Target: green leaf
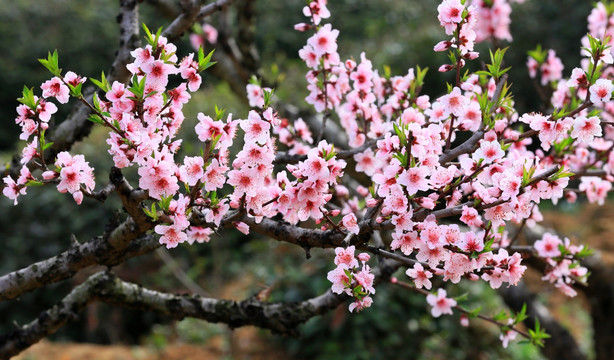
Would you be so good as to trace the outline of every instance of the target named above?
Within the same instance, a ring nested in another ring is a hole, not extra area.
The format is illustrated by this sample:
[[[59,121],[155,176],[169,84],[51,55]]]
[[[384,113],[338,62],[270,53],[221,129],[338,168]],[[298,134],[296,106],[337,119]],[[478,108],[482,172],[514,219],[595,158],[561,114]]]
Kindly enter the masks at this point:
[[[264,102],[264,107],[265,109],[269,107],[271,103],[274,90],[269,90],[271,91],[265,90],[263,88]]]
[[[143,210],[147,216],[151,218],[153,221],[157,221],[158,218],[157,213],[156,207],[156,203],[154,202],[152,205],[151,209],[144,207]]]
[[[100,124],[104,124],[104,121],[96,114],[91,114],[88,118],[89,121]]]
[[[82,90],[81,92],[82,87],[82,83],[78,83],[78,85],[74,86],[72,84],[68,84],[68,86],[70,90],[70,95],[74,97],[78,98],[82,96]]]
[[[59,69],[58,62],[58,56],[57,49],[52,53],[48,53],[48,55],[47,59],[38,59],[40,63],[44,66],[55,76],[60,76],[61,72],[61,69]]]
[[[224,117],[226,110],[222,108],[218,108],[218,107],[215,103],[214,107],[215,113],[216,114],[215,119],[216,121],[220,120]]]
[[[48,142],[50,143],[45,143],[45,144],[42,148],[43,151],[47,150],[50,147],[55,143],[51,142]]]
[[[44,184],[43,182],[32,180],[30,180],[26,182],[25,186],[29,187],[32,186],[43,186]]]
[[[31,110],[36,111],[37,104],[38,102],[34,100],[34,97],[33,88],[29,88],[25,86],[24,87],[22,91],[22,97],[17,99],[19,102],[29,107]]]
[[[198,59],[198,72],[201,72],[216,64],[216,62],[211,62],[211,59],[213,54],[215,50],[211,50],[205,58],[204,53],[204,52],[202,47],[199,48]]]
[[[527,52],[527,56],[531,57],[536,60],[539,65],[543,64],[546,59],[547,55],[547,51],[543,50],[541,46],[541,44],[538,44],[536,48],[533,50]]]
[[[103,71],[101,75],[101,80],[97,80],[93,78],[90,78],[91,83],[92,82],[102,90],[105,92],[108,92],[111,88],[111,87],[108,81],[105,76],[104,71]]]

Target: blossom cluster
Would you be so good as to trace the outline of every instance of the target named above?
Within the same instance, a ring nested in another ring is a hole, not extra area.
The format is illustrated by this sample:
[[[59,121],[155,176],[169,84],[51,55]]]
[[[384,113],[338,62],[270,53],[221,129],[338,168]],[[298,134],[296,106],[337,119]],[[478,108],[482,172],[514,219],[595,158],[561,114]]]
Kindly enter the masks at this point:
[[[539,256],[547,261],[548,267],[545,275],[543,279],[548,281],[568,296],[573,297],[578,293],[571,287],[575,282],[585,283],[588,276],[588,271],[586,267],[581,266],[579,260],[582,256],[582,253],[588,250],[582,245],[579,246],[572,244],[568,238],[562,240],[557,236],[549,233],[545,233],[542,238],[533,244]]]
[[[355,250],[367,248],[364,235],[379,229],[388,237],[379,247],[414,264],[405,271],[417,289],[432,290],[434,276],[455,284],[464,279],[485,281],[493,288],[518,284],[526,269],[506,226],[511,223],[530,227],[542,220],[538,205],[544,201],[575,201],[579,194],[585,194],[588,201],[603,204],[614,180],[614,127],[605,119],[614,111],[612,69],[601,65],[613,63],[606,40],[596,36],[611,29],[601,4],[589,16],[588,58],[565,79],[563,64],[554,51],[533,50],[528,62],[530,76],[536,77],[539,69],[541,86],[551,90],[551,110],[521,114],[516,111],[501,64],[504,51],[496,51],[485,71],[460,75],[465,62],[479,57],[473,44],[488,39],[511,41],[509,30],[510,0],[476,1],[443,0],[438,8],[438,19],[449,39],[436,44],[435,51],[450,50],[456,60],[439,70],[457,70],[456,81],[438,98],[420,94],[427,71],[415,66],[402,75],[380,74],[366,54],[342,61],[337,49],[338,30],[322,21],[331,17],[326,0],[311,0],[302,11],[309,20],[294,27],[301,31],[314,31],[298,54],[307,66],[307,100],[323,118],[322,124],[336,116],[348,145],[342,152],[313,134],[303,119],[281,119],[272,105],[272,91],[254,80],[246,86],[247,100],[252,109],[243,120],[216,108],[215,115],[198,114],[194,130],[199,140],[200,153],[176,159],[183,141],[176,136],[185,119],[183,108],[202,84],[201,71],[212,65],[201,49],[179,60],[176,47],[162,36],[149,34],[147,45],[131,52],[135,60],[126,67],[132,75],[130,83],[95,81],[105,92],[88,102],[79,91],[85,79],[71,72],[61,76],[55,55],[45,62],[55,76],[41,85],[41,98],[26,87],[16,122],[23,129],[20,138],[28,142],[22,153],[20,178],[5,177],[3,194],[16,202],[28,186],[41,183],[57,184],[58,191],[70,193],[78,204],[95,190],[94,172],[83,156],[60,152],[51,169],[45,162],[45,131],[57,107],[51,100],[66,104],[71,96],[89,104],[92,110],[90,120],[109,128],[108,149],[116,168],[137,167],[139,186],[149,195],[147,212],[162,243],[170,249],[181,243],[207,243],[216,228],[232,225],[245,234],[266,218],[276,218],[293,226],[312,229],[315,222],[326,233],[344,236],[348,247],[335,249],[335,269],[327,273],[334,293],[353,296],[350,312],[371,306],[375,280],[365,252],[355,257]],[[586,281],[587,272],[577,261],[588,253],[585,248],[548,234],[534,244],[534,253],[549,265],[544,278],[568,295],[574,296],[573,283]],[[442,288],[427,296],[433,317],[451,313],[456,303]],[[289,149],[286,154],[299,160],[275,167],[278,142]],[[369,184],[343,175],[349,168],[370,178]],[[214,28],[203,27],[208,43],[216,42]],[[43,179],[37,179],[29,170],[41,169]],[[515,335],[505,333],[501,340],[505,343]],[[202,38],[193,38],[194,45],[201,45]]]
[[[355,257],[355,247],[350,245],[347,249],[339,247],[334,250],[336,255],[334,262],[337,267],[329,272],[327,276],[328,280],[332,283],[332,291],[337,294],[344,293],[354,298],[354,302],[349,305],[350,312],[356,311],[359,312],[365,308],[370,307],[373,301],[370,295],[374,294],[375,290],[373,286],[375,276],[371,272],[371,268],[366,263],[371,257],[366,253],[362,253]],[[359,260],[362,266],[359,269]]]
[[[563,66],[554,51],[544,52],[540,62],[531,63],[532,77],[540,68],[542,84],[559,84],[551,102],[560,109],[568,109],[557,117],[540,113],[517,114],[513,109],[513,101],[498,89],[495,77],[471,74],[459,78],[459,82],[444,95],[431,102],[428,96],[418,94],[425,74],[419,69],[410,69],[405,76],[380,76],[363,52],[358,63],[351,59],[344,62],[338,61],[336,41],[338,34],[327,24],[321,25],[319,21],[308,24],[298,24],[295,29],[316,31],[299,54],[310,69],[307,76],[310,93],[307,100],[318,111],[335,111],[352,147],[363,146],[368,139],[376,140],[376,146],[354,154],[355,169],[373,178],[372,191],[359,191],[365,198],[366,207],[382,206],[377,222],[393,227],[391,250],[398,250],[418,261],[407,273],[417,287],[430,288],[432,275],[438,275],[455,284],[463,277],[473,280],[481,278],[497,289],[504,283],[517,284],[525,270],[520,253],[514,251],[505,228],[508,222],[534,224],[542,219],[538,206],[541,201],[575,200],[577,191],[565,191],[572,181],[580,180],[579,191],[586,193],[589,200],[602,203],[611,187],[611,178],[583,176],[588,168],[614,169],[614,157],[609,155],[614,134],[609,127],[604,129],[598,116],[588,110],[589,105],[605,104],[611,99],[612,85],[605,74],[589,83],[587,70],[575,70],[570,80],[562,79]],[[494,2],[489,9],[502,16],[499,20],[475,15],[489,6],[479,2],[466,6],[459,1],[444,0],[438,9],[440,22],[452,39],[437,45],[435,50],[444,50],[455,46],[467,60],[478,56],[472,52],[477,32],[482,31],[479,39],[493,38],[509,40],[509,3]],[[442,161],[460,131],[484,132],[473,151],[459,154],[457,162]],[[349,233],[360,233],[357,218],[365,214],[366,208],[357,207],[340,222]],[[467,228],[440,222],[440,217],[428,213],[450,211],[443,217],[458,216]],[[570,108],[573,98],[582,100],[585,95],[591,104]],[[609,62],[606,48],[594,61]],[[574,83],[584,85],[584,91],[567,91]],[[497,30],[482,21],[500,21]],[[534,151],[535,135],[542,150]],[[562,84],[569,84],[565,94],[561,95]],[[522,133],[522,123],[528,125],[530,131]],[[573,284],[572,277],[566,277],[566,284]],[[485,106],[486,102],[494,102],[496,107]],[[316,47],[324,44],[328,47],[315,51]],[[485,35],[486,27],[492,31]]]

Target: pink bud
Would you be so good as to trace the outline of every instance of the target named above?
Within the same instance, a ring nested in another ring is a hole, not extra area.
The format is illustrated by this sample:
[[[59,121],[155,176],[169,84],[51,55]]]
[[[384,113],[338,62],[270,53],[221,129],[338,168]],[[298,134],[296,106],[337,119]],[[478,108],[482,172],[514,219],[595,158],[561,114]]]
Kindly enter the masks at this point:
[[[299,24],[295,24],[294,27],[295,30],[303,32],[310,29],[312,27],[310,24],[304,23],[297,23]]]
[[[43,179],[48,180],[56,178],[59,174],[54,171],[49,170],[42,173],[42,175]]]
[[[339,209],[335,209],[330,212],[333,217],[338,215],[340,214],[340,210]]]
[[[433,50],[436,52],[438,52],[445,51],[449,49],[451,45],[451,42],[449,41],[441,41],[435,45]]]
[[[378,224],[383,222],[385,220],[381,217],[377,217],[376,219],[376,223],[378,223]]]
[[[349,196],[349,191],[346,186],[340,185],[336,185],[335,188],[336,196],[341,197],[345,197]]]
[[[567,191],[566,193],[565,191],[565,197],[567,201],[567,202],[571,203],[575,203],[577,199],[577,195],[575,192],[571,191]]]
[[[356,190],[361,196],[366,197],[369,193],[369,192],[368,188],[365,187],[361,185],[362,186],[358,186]]]
[[[367,253],[361,253],[357,256],[358,258],[358,260],[362,262],[366,262],[370,259],[370,255]]]
[[[468,279],[472,281],[476,281],[480,279],[478,275],[472,273],[467,275]]]
[[[239,205],[239,201],[235,200],[231,200],[233,201],[230,201],[229,206],[230,204],[230,207],[234,209],[239,208],[240,204]]]
[[[399,280],[395,277],[391,277],[390,280],[391,283],[396,284],[398,281]]]
[[[454,66],[447,64],[443,64],[445,65],[441,65],[438,70],[440,72],[446,72],[450,71],[454,69]]]
[[[461,326],[466,327],[470,326],[469,325],[469,319],[467,315],[463,314],[460,317],[460,322]]]
[[[346,68],[350,71],[354,69],[356,66],[356,62],[350,59],[347,59],[345,63]]]
[[[366,202],[367,207],[375,207],[377,204],[377,200],[372,198],[370,200],[369,198]]]
[[[464,58],[471,60],[475,59],[479,57],[479,53],[477,52],[469,52],[463,56],[466,57]]]
[[[83,193],[81,191],[77,191],[72,194],[75,201],[79,206],[82,202],[83,198]]]

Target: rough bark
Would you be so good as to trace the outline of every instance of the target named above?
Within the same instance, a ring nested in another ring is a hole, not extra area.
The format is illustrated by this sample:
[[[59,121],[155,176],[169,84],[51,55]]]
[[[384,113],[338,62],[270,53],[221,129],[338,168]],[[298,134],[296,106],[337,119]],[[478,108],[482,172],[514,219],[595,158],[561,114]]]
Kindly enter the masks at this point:
[[[224,300],[205,298],[198,295],[179,295],[164,293],[148,289],[136,284],[123,281],[110,272],[100,272],[93,275],[80,285],[76,287],[60,302],[48,310],[43,312],[32,322],[9,334],[0,336],[0,358],[5,359],[16,354],[54,332],[68,322],[77,318],[79,313],[90,303],[96,300],[112,304],[161,313],[176,319],[188,317],[198,318],[211,322],[218,322],[227,324],[232,328],[248,325],[252,325],[267,329],[279,334],[298,335],[297,327],[309,319],[333,309],[345,300],[345,296],[338,296],[329,291],[312,299],[294,303],[267,303],[252,297],[242,301]]]

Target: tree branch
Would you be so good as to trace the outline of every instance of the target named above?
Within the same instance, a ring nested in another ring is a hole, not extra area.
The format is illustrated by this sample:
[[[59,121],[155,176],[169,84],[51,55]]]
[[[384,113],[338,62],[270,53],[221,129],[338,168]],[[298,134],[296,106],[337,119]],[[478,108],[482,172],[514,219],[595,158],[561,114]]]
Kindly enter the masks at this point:
[[[564,359],[577,360],[586,359],[586,355],[582,353],[577,343],[571,334],[560,324],[550,314],[547,307],[537,301],[536,294],[532,293],[524,283],[520,282],[517,286],[503,287],[499,288],[499,293],[505,302],[513,311],[519,312],[526,303],[528,316],[524,323],[528,328],[535,328],[535,318],[539,319],[539,323],[551,337],[545,341],[544,348],[541,349],[543,354],[549,359],[566,360]]]
[[[147,289],[139,285],[123,281],[110,272],[100,272],[93,275],[80,285],[75,288],[61,301],[53,307],[41,313],[37,319],[13,332],[0,336],[0,358],[9,358],[54,332],[68,322],[75,319],[80,311],[93,301],[97,300],[112,304],[161,313],[176,319],[188,317],[198,318],[211,322],[219,322],[227,324],[232,328],[248,325],[252,325],[268,329],[275,333],[297,336],[298,332],[297,327],[309,319],[333,309],[343,302],[346,297],[333,294],[330,290],[320,296],[300,302],[292,303],[268,303],[260,301],[253,297],[240,301],[210,299],[195,295],[175,295]]]

